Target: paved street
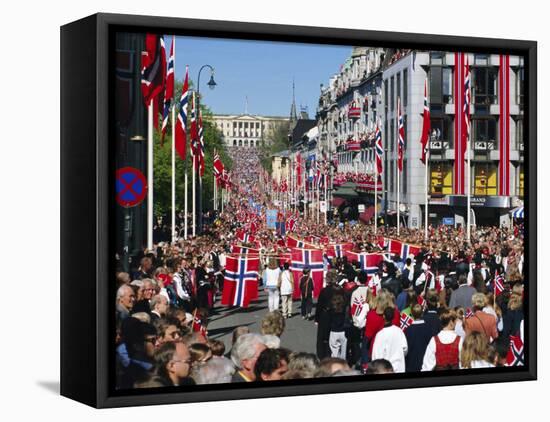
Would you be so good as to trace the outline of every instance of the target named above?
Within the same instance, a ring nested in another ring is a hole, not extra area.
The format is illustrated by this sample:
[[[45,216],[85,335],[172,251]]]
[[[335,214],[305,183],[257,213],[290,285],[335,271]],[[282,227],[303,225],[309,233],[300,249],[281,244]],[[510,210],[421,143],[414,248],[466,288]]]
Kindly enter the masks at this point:
[[[252,332],[260,332],[260,323],[263,316],[268,312],[267,295],[263,290],[260,290],[258,301],[252,303],[250,307],[246,309],[238,308],[229,308],[224,306],[220,306],[218,301],[214,313],[209,319],[209,323],[208,328],[209,338],[221,340],[225,343],[226,351],[230,350],[231,346],[231,336],[234,329],[239,326],[248,326]],[[316,326],[314,322],[303,320],[299,313],[300,311],[299,301],[293,301],[293,317],[286,320],[286,327],[281,339],[281,346],[294,351],[299,351],[315,353],[316,335]]]

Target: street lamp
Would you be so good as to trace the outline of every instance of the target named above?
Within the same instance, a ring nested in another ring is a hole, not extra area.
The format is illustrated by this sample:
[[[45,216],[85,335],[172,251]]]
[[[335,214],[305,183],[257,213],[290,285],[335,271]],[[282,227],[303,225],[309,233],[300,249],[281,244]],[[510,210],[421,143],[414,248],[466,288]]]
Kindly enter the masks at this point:
[[[214,79],[214,68],[208,64],[204,64],[200,69],[198,73],[196,92],[197,96],[196,101],[197,116],[195,117],[198,119],[200,111],[200,78],[202,70],[206,68],[210,68],[210,79],[207,84],[210,89],[213,90],[217,84]],[[196,183],[198,183],[198,189],[196,189],[196,194],[197,214],[199,214],[193,217],[197,219],[198,234],[202,233],[203,222],[202,209],[202,181],[200,177],[196,177]]]

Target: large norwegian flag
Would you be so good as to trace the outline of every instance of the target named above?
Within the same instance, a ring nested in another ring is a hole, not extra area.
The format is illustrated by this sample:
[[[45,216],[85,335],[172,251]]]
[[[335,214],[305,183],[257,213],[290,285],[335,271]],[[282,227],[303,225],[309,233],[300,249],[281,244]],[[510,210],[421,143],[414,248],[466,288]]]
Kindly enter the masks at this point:
[[[292,248],[315,248],[315,246],[306,242],[306,241],[298,239],[292,236],[288,235],[286,238],[286,241],[287,247]]]
[[[300,279],[303,275],[303,270],[307,268],[310,270],[310,274],[313,280],[313,296],[317,298],[323,286],[323,272],[324,268],[323,259],[323,251],[319,249],[291,249],[291,269],[293,273],[295,285],[293,296],[296,299],[300,298],[300,290],[299,285]]]
[[[383,260],[383,254],[369,253],[361,252],[359,253],[350,251],[346,251],[345,253],[349,261],[354,262],[358,262],[360,269],[367,272],[367,274],[371,275],[375,274],[378,270],[379,265]]]
[[[420,141],[422,149],[422,153],[421,158],[422,163],[426,164],[427,156],[429,152],[429,140],[431,128],[430,111],[428,104],[427,89],[427,79],[425,80],[424,95],[423,123],[421,136]]]
[[[236,235],[238,240],[242,242],[243,243],[252,243],[256,240],[255,236],[252,235],[245,230],[243,229],[238,229]]]
[[[383,161],[384,149],[382,143],[381,128],[380,130],[379,122],[377,122],[376,130],[375,135],[375,144],[376,160],[377,172],[380,176],[383,172]]]
[[[182,160],[186,160],[187,136],[187,130],[188,86],[188,67],[187,65],[185,78],[182,89],[182,92],[179,104],[180,105],[178,114],[178,118],[176,123],[175,138],[175,148],[178,154]]]
[[[405,261],[410,255],[415,256],[421,252],[421,247],[415,246],[402,242],[398,240],[390,239],[388,243],[388,250],[391,254],[400,256],[401,260]]]
[[[519,336],[510,336],[510,347],[507,356],[506,366],[524,366],[524,344]]]
[[[239,257],[226,257],[226,264],[224,282],[224,286],[221,304],[228,306],[237,306],[245,308],[249,305],[250,301],[257,297],[258,293],[258,282],[259,258]]]
[[[153,119],[155,128],[158,128],[158,102],[162,100],[161,96],[164,90],[166,74],[166,61],[163,37],[155,34],[146,34],[145,41],[145,50],[141,55],[141,89],[145,105],[148,107],[152,101],[153,107]]]
[[[336,258],[341,258],[345,256],[346,251],[351,251],[353,248],[354,244],[350,242],[346,243],[332,244],[326,246],[325,251],[328,257],[331,258],[338,257]]]
[[[398,168],[401,173],[403,170],[403,164],[405,148],[404,120],[401,110],[400,97],[397,97],[397,108],[398,113],[397,117],[398,137]]]
[[[170,54],[167,66],[167,71],[165,89],[164,93],[163,116],[161,131],[161,145],[163,144],[168,124],[170,110],[174,96],[174,43],[175,37],[174,35],[171,46]]]

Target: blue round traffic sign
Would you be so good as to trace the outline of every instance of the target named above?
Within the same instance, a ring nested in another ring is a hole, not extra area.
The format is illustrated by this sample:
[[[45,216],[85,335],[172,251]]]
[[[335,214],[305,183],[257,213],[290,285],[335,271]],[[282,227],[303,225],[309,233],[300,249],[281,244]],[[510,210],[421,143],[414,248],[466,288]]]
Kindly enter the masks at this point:
[[[116,199],[119,204],[124,207],[131,207],[141,204],[147,193],[147,183],[146,179],[141,171],[132,167],[126,167],[116,170]]]

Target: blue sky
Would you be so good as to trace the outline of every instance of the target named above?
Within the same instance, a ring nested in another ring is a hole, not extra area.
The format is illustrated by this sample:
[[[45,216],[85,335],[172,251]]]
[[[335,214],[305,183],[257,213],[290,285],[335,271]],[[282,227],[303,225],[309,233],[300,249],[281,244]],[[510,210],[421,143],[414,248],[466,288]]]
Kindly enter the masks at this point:
[[[176,40],[176,78],[181,81],[185,71],[185,65],[189,65],[189,78],[196,82],[198,69],[204,64],[211,64],[215,69],[215,79],[218,85],[211,92],[206,85],[211,75],[207,68],[202,71],[200,90],[204,101],[215,114],[238,114],[245,112],[245,97],[248,97],[248,112],[252,114],[284,116],[289,115],[292,98],[292,81],[295,81],[296,102],[298,113],[301,105],[308,107],[310,118],[314,118],[320,91],[320,83],[327,85],[330,76],[337,72],[351,52],[351,47],[256,41],[250,41],[178,36]],[[172,36],[165,36],[167,56],[172,42]]]

